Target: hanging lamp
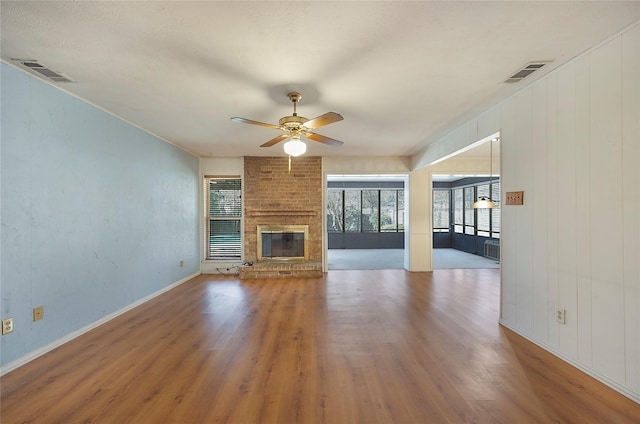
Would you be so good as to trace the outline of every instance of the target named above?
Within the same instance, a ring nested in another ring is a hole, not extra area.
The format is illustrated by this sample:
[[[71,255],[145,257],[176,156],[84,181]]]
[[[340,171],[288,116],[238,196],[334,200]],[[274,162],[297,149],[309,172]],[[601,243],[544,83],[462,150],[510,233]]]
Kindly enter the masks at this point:
[[[477,201],[472,204],[472,209],[478,209],[497,208],[496,204],[492,201],[490,197],[484,196],[480,196]],[[492,152],[493,142],[499,140],[496,138],[490,140],[490,169],[489,186],[491,188],[492,174],[492,164],[493,156]],[[490,188],[490,193],[492,189]]]

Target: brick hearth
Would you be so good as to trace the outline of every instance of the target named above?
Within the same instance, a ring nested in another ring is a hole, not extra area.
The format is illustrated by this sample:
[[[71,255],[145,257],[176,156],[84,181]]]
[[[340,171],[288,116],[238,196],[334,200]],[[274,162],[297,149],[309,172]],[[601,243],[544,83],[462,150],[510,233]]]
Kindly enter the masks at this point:
[[[315,278],[322,277],[322,263],[318,262],[262,262],[257,263],[252,266],[243,266],[239,267],[239,275],[241,279],[260,278]]]

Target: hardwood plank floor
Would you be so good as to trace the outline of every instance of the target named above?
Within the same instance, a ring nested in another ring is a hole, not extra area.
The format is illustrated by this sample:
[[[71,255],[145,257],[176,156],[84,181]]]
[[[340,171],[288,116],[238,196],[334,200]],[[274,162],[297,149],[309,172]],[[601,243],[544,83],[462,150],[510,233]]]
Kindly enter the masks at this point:
[[[240,280],[224,276],[202,275],[174,289],[2,377],[0,419],[2,423],[378,423],[640,423],[640,406],[499,325],[499,270],[464,269],[411,274],[403,270],[363,271],[331,271],[322,279]]]

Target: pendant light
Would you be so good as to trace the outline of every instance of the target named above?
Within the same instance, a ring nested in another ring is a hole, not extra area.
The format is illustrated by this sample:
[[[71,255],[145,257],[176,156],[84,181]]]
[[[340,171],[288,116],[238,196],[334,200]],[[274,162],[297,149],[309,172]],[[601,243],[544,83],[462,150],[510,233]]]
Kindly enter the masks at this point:
[[[492,201],[490,197],[484,196],[480,196],[477,201],[473,203],[472,208],[476,209],[497,208],[496,204]],[[489,186],[491,192],[492,170],[492,164],[493,156],[492,152],[493,142],[499,140],[496,138],[490,140],[490,169]]]

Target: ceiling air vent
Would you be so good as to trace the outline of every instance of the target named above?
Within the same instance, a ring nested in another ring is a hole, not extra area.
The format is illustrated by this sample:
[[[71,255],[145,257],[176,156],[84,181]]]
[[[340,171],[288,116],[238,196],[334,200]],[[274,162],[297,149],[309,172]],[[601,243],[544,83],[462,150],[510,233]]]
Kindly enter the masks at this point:
[[[53,70],[41,64],[36,60],[12,59],[15,62],[19,63],[23,67],[48,79],[55,82],[71,82],[73,81],[64,75]]]
[[[531,62],[516,72],[505,81],[507,83],[515,83],[520,81],[550,62]]]

